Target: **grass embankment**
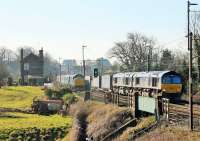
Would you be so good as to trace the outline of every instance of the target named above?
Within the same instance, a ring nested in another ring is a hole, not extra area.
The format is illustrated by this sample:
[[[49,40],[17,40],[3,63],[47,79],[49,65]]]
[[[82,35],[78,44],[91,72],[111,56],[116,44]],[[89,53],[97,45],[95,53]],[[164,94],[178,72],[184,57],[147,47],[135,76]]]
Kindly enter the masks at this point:
[[[20,86],[16,86],[18,87],[4,87],[0,89],[0,107],[7,108],[29,108],[31,106],[33,98],[38,96],[42,96],[44,93],[44,91],[40,89],[42,88],[40,87],[32,87],[28,86],[26,87]]]
[[[29,138],[37,135],[33,134],[32,128],[33,130],[33,128],[38,130],[39,129],[41,133],[40,132],[39,137],[41,136],[45,136],[49,130],[54,134],[56,134],[59,132],[55,131],[52,130],[59,130],[60,134],[62,134],[62,136],[67,133],[70,128],[71,128],[72,122],[72,118],[70,117],[63,117],[59,115],[44,116],[35,114],[28,114],[12,112],[0,112],[0,140],[7,140],[10,135],[14,132],[16,132],[18,136],[20,134],[19,138],[20,137],[24,138],[27,134],[27,138]],[[44,96],[44,91],[40,89],[42,88],[40,87],[32,87],[28,86],[26,87],[19,86],[15,87],[5,87],[1,89],[0,90],[0,108],[14,108],[21,109],[30,108],[34,97],[40,97]],[[24,137],[22,137],[21,134],[26,134],[23,136]],[[29,132],[31,132],[31,136],[30,134]],[[58,137],[57,135],[55,136]]]
[[[177,127],[168,127],[164,128],[158,129],[136,140],[137,141],[200,141],[200,133],[198,132],[192,132],[188,131],[188,129],[181,128]]]
[[[15,113],[3,113],[5,114],[9,117],[6,117],[0,118],[0,131],[1,131],[9,129],[23,129],[36,127],[39,128],[48,128],[62,126],[70,125],[70,124],[72,121],[72,119],[68,117],[63,117],[59,115],[55,115],[45,116],[34,114],[33,114]]]
[[[62,131],[66,133],[68,129],[65,128],[69,128],[71,127],[72,119],[73,118],[67,117],[62,117],[59,115],[44,116],[40,115],[32,114],[14,113],[3,113],[8,117],[4,117],[0,118],[0,140],[7,139],[10,133],[14,131],[23,131],[28,130],[34,128],[40,129],[41,131],[46,129],[46,130],[54,128],[64,128],[67,130],[64,131]]]
[[[64,141],[78,141],[85,140],[82,138],[86,136],[93,137],[95,141],[98,141],[102,139],[111,132],[113,131],[125,123],[132,118],[132,115],[130,110],[126,108],[122,108],[111,105],[106,105],[101,103],[91,102],[85,102],[87,103],[82,102],[78,102],[77,104],[71,106],[70,110],[72,114],[75,118],[72,129],[67,136]],[[81,129],[85,124],[87,125],[85,130]]]
[[[151,117],[147,117],[140,119],[135,127],[131,127],[126,129],[122,134],[123,135],[121,135],[114,140],[115,141],[126,141],[130,139],[130,137],[139,131],[151,125],[155,122],[155,117],[153,116],[149,116]]]

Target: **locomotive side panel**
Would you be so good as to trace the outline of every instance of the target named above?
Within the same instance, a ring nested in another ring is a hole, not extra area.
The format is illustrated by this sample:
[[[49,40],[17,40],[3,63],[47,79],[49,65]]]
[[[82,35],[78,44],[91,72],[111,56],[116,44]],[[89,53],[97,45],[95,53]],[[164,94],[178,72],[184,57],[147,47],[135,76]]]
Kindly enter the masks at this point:
[[[173,71],[153,71],[149,72],[145,72],[125,73],[120,73],[113,75],[113,90],[118,93],[127,95],[127,94],[133,92],[131,91],[136,91],[143,95],[151,96],[156,95],[161,95],[166,93],[169,94],[176,94],[172,96],[177,96],[181,93],[182,89],[182,83],[181,79],[180,74],[177,73]]]
[[[104,89],[111,89],[112,87],[111,83],[112,85],[111,80],[112,82],[112,76],[110,75],[103,75],[101,78],[101,85],[102,83],[101,88]]]
[[[119,87],[124,86],[124,73],[116,73],[118,74],[114,74],[113,77],[113,87]]]

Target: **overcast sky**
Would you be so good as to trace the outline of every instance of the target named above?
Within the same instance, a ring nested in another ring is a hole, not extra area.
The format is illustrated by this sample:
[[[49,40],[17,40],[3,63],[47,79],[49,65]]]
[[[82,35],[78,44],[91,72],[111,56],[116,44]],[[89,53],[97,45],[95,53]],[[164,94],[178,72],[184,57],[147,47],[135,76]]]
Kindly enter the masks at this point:
[[[39,50],[41,46],[55,58],[70,58],[81,59],[81,46],[86,45],[89,47],[85,50],[86,58],[94,59],[103,56],[105,57],[108,50],[113,46],[115,41],[121,41],[125,40],[128,32],[140,32],[146,34],[146,35],[155,37],[160,44],[166,47],[177,47],[182,49],[186,49],[184,46],[185,42],[186,20],[186,0],[0,0],[0,46],[5,46],[12,49],[16,49],[20,46],[31,46]],[[200,6],[198,6],[192,9],[200,9]],[[199,2],[197,0],[192,1],[195,2]]]

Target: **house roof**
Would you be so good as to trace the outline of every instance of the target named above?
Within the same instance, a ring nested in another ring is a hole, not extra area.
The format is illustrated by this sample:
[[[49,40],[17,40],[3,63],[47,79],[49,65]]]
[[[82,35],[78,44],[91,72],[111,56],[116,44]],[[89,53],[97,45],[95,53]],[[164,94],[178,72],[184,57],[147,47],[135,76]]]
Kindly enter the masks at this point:
[[[40,57],[32,53],[31,53],[25,57],[24,58],[24,62],[27,62],[31,59],[35,60],[39,60],[40,58]]]

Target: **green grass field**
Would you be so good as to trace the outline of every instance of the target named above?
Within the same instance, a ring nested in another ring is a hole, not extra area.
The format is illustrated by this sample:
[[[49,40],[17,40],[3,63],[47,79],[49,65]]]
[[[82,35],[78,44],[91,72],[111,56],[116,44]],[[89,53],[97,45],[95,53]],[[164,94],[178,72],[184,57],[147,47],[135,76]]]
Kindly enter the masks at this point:
[[[21,131],[32,130],[32,128],[36,128],[38,129],[45,130],[55,128],[66,128],[63,130],[68,131],[71,127],[72,122],[72,118],[68,116],[67,117],[63,117],[59,115],[54,115],[46,116],[35,114],[28,114],[12,112],[0,112],[0,140],[7,140],[9,136],[10,133],[14,131]],[[21,109],[28,108],[31,106],[33,98],[35,97],[39,97],[44,95],[44,91],[40,89],[42,88],[40,87],[32,87],[28,86],[26,87],[20,86],[16,86],[18,87],[5,87],[0,89],[0,108],[19,108]]]
[[[10,117],[4,117],[0,118],[0,131],[6,130],[9,129],[23,129],[36,127],[39,128],[49,128],[54,127],[67,126],[71,124],[72,122],[72,118],[70,117],[63,117],[59,115],[54,115],[46,116],[34,114],[15,113],[14,113],[3,113],[10,116]],[[11,117],[12,115],[14,117]]]
[[[72,118],[70,117],[63,117],[59,115],[44,116],[35,114],[31,114],[15,113],[4,113],[2,114],[10,117],[0,117],[0,140],[7,140],[9,136],[10,133],[14,131],[26,131],[35,128],[42,130],[46,130],[54,128],[65,128],[65,132],[69,130],[71,128],[72,124]]]
[[[41,87],[32,87],[28,86],[26,87],[18,86],[16,87],[5,87],[0,89],[0,107],[11,108],[29,108],[31,106],[33,98],[37,96],[40,96],[44,94],[44,91],[41,90]]]

